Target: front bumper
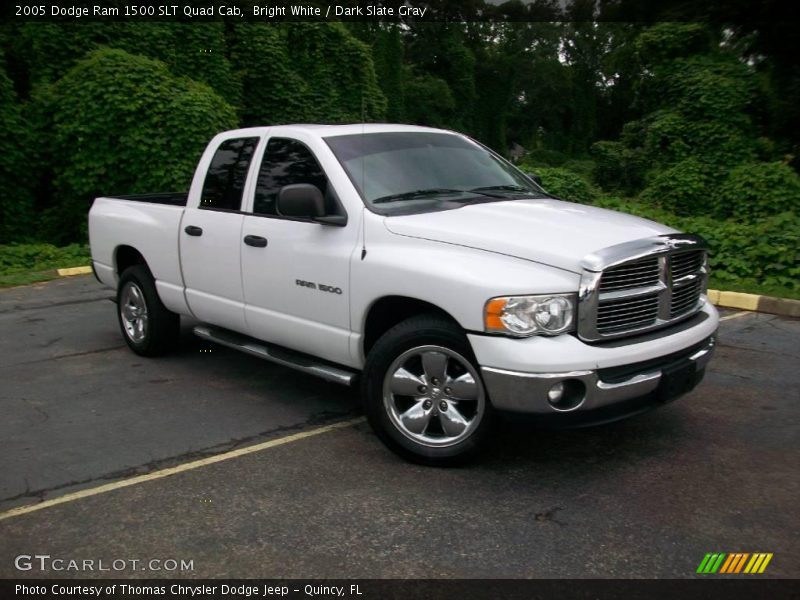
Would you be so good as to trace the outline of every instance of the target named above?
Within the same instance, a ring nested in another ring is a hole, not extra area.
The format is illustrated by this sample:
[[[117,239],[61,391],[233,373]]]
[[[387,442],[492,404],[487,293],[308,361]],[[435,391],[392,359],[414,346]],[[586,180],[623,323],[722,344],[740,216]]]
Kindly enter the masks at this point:
[[[689,391],[702,379],[706,366],[714,351],[718,318],[716,311],[709,303],[696,317],[682,327],[643,339],[602,345],[588,345],[571,336],[522,340],[494,339],[471,340],[481,367],[484,384],[496,410],[550,417],[555,420],[567,420],[565,413],[600,416],[614,412],[632,413],[673,399]],[[536,371],[500,367],[497,363],[516,366],[521,363],[539,367]],[[512,358],[511,347],[516,341],[517,346]],[[597,420],[613,420],[603,417]]]
[[[652,400],[651,404],[670,401],[693,389],[702,378],[707,364],[713,354],[716,339],[712,336],[699,345],[680,355],[664,357],[663,361],[642,363],[640,370],[633,364],[627,368],[628,373],[620,377],[619,370],[609,369],[577,371],[560,373],[529,373],[503,370],[489,367],[482,368],[483,379],[494,407],[499,410],[547,415],[557,413],[595,411],[634,399]],[[549,399],[548,392],[560,382],[563,390],[561,397],[555,403]]]

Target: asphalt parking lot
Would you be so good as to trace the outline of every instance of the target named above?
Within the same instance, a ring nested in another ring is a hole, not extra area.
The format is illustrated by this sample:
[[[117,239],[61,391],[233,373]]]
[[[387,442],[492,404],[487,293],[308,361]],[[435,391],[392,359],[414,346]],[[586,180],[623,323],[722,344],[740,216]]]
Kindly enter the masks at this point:
[[[187,331],[179,354],[162,359],[146,360],[128,351],[119,333],[109,292],[88,276],[0,291],[0,407],[0,577],[260,577],[383,578],[424,577],[537,578],[564,577],[692,577],[706,552],[767,552],[775,554],[763,577],[800,577],[800,368],[800,321],[768,315],[725,313],[717,354],[701,387],[679,401],[626,421],[588,429],[559,432],[505,427],[483,457],[468,467],[444,470],[407,464],[386,450],[361,419],[357,393],[193,338]],[[172,559],[193,561],[193,571],[164,573],[131,569],[109,572],[17,571],[13,559],[20,554],[45,554],[66,559]],[[246,455],[8,518],[6,511],[272,440],[285,440]],[[297,439],[286,437],[355,418],[356,422]]]

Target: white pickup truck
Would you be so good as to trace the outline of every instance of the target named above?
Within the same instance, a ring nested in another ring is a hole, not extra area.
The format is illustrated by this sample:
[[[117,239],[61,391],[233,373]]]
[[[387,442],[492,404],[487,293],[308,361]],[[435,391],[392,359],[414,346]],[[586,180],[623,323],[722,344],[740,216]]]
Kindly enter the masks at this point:
[[[700,381],[714,348],[719,315],[706,298],[707,254],[702,239],[638,217],[558,200],[501,157],[462,134],[422,127],[375,125],[297,125],[242,129],[218,134],[204,151],[188,193],[97,198],[88,217],[94,271],[99,281],[117,290],[118,317],[123,337],[134,352],[151,357],[173,349],[179,335],[179,314],[195,318],[197,336],[342,384],[359,384],[369,422],[386,445],[410,460],[443,466],[474,454],[487,437],[497,412],[527,413],[558,425],[586,425],[633,414],[683,395]]]

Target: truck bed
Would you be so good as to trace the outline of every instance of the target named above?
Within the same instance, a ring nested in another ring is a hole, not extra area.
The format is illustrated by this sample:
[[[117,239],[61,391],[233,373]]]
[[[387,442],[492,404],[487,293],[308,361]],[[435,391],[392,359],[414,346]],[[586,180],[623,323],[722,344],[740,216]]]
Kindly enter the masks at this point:
[[[161,204],[166,204],[176,206],[186,206],[188,196],[188,192],[168,192],[164,193],[154,193],[125,195],[109,196],[106,198],[114,199]]]
[[[162,300],[174,312],[185,312],[182,277],[179,259],[179,230],[188,195],[184,193],[163,193],[100,197],[95,199],[89,214],[89,234],[93,262],[98,278],[107,285],[115,288],[118,275],[115,266],[115,253],[119,247],[128,247],[141,254],[153,275]]]

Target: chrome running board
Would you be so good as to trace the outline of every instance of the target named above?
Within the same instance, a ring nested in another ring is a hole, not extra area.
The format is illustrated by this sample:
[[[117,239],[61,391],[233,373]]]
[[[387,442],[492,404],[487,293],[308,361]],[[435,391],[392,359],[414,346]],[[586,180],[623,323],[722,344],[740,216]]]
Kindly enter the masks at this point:
[[[224,329],[207,325],[198,325],[193,328],[193,333],[201,338],[272,362],[290,368],[319,377],[326,380],[344,385],[351,385],[356,377],[356,373],[343,368],[326,363],[307,355],[267,343]]]

